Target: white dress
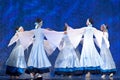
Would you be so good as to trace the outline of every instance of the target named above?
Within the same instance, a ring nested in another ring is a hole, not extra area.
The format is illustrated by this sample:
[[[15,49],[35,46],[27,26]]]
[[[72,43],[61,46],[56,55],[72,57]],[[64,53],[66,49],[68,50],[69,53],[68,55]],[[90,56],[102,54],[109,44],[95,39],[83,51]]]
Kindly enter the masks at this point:
[[[44,40],[44,36],[43,31],[39,26],[39,28],[34,30],[35,40],[34,40],[30,55],[29,56],[27,65],[28,65],[28,71],[30,69],[32,69],[30,68],[29,67],[33,67],[32,68],[33,69],[35,69],[36,68],[38,73],[41,73],[48,72],[48,68],[52,66],[51,65],[50,61],[49,61],[44,49],[44,44],[43,46]],[[33,70],[31,70],[33,71],[35,70]]]
[[[92,25],[87,26],[89,27],[85,27],[84,36],[83,44],[80,60],[80,64],[81,70],[86,71],[93,71],[100,70],[100,65],[104,64],[103,63],[103,61],[98,52],[96,49],[96,46],[95,48],[93,37],[95,28],[92,27]]]
[[[9,66],[21,68],[26,68],[26,63],[24,55],[24,47],[20,44],[20,40],[19,39],[16,43],[16,45],[12,51],[8,59],[7,60],[6,65]]]
[[[104,62],[104,63],[101,67],[103,73],[107,73],[116,72],[116,68],[115,63],[113,59],[110,51],[108,47],[107,46],[106,42],[108,41],[108,33],[106,32],[104,32],[102,39],[102,46],[101,44],[100,54]]]
[[[18,32],[14,35],[10,41],[9,45],[7,46],[9,46],[16,42],[16,46],[14,47],[9,57],[6,62],[7,67],[6,68],[6,74],[11,75],[19,76],[20,75],[23,73],[24,73],[24,69],[27,67],[26,64],[24,53],[24,50],[27,49],[32,42],[33,41],[32,37],[28,37],[28,33],[30,35],[27,31],[23,32]],[[28,41],[27,43],[25,42]]]
[[[61,48],[60,52],[55,62],[55,73],[62,73],[69,72],[69,73],[73,72],[77,70],[77,67],[78,69],[80,65],[79,60],[74,48],[71,43],[69,39],[67,34],[64,34],[64,35],[60,44],[60,48]]]

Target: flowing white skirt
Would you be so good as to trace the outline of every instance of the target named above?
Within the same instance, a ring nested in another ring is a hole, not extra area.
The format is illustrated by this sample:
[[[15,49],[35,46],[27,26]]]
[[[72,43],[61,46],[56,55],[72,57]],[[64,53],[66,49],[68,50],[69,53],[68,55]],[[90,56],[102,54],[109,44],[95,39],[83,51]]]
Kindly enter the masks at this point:
[[[94,39],[84,38],[84,41],[82,50],[80,60],[80,67],[83,68],[88,69],[86,68],[90,69],[95,70],[98,68],[96,67],[101,67],[99,66],[103,64],[103,61],[95,47],[93,40]]]
[[[26,68],[26,63],[24,53],[24,49],[22,45],[16,45],[12,51],[9,57],[6,62],[6,65],[9,66],[21,68]]]
[[[65,46],[60,52],[56,60],[55,64],[55,68],[75,68],[80,67],[80,65],[78,57],[73,47],[71,46]]]
[[[30,55],[28,59],[28,64],[27,62],[28,66],[31,66],[35,68],[47,68],[51,66],[51,65],[50,61],[49,61],[44,49],[44,47],[42,41],[38,41],[40,40],[36,41],[35,41],[32,48]]]
[[[114,61],[111,54],[110,50],[109,50],[104,44],[101,48],[100,54],[104,62],[104,63],[101,67],[103,72],[111,72],[116,70],[115,62]]]

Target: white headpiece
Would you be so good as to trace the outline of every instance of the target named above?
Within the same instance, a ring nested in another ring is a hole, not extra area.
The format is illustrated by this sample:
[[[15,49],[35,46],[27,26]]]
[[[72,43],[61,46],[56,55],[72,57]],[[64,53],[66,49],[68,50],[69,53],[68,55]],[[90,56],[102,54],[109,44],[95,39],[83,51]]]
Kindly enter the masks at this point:
[[[36,24],[35,29],[36,29],[42,26],[43,22],[42,20],[40,23],[37,23],[36,21],[35,26]]]
[[[21,28],[22,30],[23,28],[21,25],[17,31],[16,29],[16,32],[20,32]]]

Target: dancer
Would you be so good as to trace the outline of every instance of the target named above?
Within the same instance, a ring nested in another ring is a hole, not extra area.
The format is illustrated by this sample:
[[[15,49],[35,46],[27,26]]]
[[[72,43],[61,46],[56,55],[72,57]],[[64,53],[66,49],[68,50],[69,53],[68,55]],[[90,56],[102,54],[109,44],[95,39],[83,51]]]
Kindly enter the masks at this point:
[[[6,74],[10,75],[12,79],[15,78],[19,78],[19,77],[23,72],[24,74],[24,70],[26,67],[26,63],[24,55],[24,51],[32,42],[32,38],[27,37],[26,34],[27,32],[24,31],[23,27],[20,27],[16,29],[16,32],[12,39],[10,41],[9,45],[7,46],[9,46],[16,42],[16,45],[13,49],[9,57],[6,62],[7,67],[6,70]],[[28,43],[25,42],[28,41]]]
[[[87,19],[87,23],[86,21],[87,27],[85,27],[81,30],[83,30],[83,37],[84,35],[82,50],[80,60],[80,70],[86,72],[87,72],[86,77],[86,78],[90,78],[90,73],[95,71],[95,72],[100,70],[100,65],[104,64],[103,63],[103,61],[95,47],[93,38],[93,34],[94,36],[96,31],[98,31],[96,29],[92,27],[92,22],[93,24],[92,19],[88,18],[90,19]]]
[[[62,34],[64,34],[59,46],[60,50],[60,52],[55,62],[55,74],[59,74],[68,75],[74,74],[72,73],[74,72],[78,69],[76,68],[79,68],[80,64],[79,65],[79,60],[74,48],[71,43],[67,34],[67,28],[68,30],[67,26],[65,26],[64,33]]]
[[[107,73],[109,74],[109,77],[113,77],[113,73],[117,72],[116,71],[116,68],[115,63],[113,59],[110,51],[109,48],[108,34],[108,29],[107,25],[103,24],[102,26],[101,24],[101,31],[103,32],[102,37],[102,44],[100,50],[100,54],[104,62],[104,65],[101,66],[101,70],[102,68],[101,72],[104,74],[100,77],[104,79],[105,78]]]
[[[86,21],[87,27],[85,27],[78,29],[69,29],[71,30],[67,31],[67,34],[71,43],[72,43],[73,47],[76,48],[82,39],[82,34],[84,37],[83,42],[82,53],[81,51],[80,61],[80,65],[79,67],[81,68],[77,69],[81,72],[81,71],[83,72],[87,72],[86,77],[90,78],[88,77],[90,77],[90,73],[96,71],[94,72],[100,71],[100,65],[104,64],[103,63],[103,61],[95,47],[93,38],[94,34],[97,39],[99,42],[99,37],[97,33],[98,33],[100,32],[96,29],[92,27],[92,21],[91,19],[87,19],[87,23]],[[49,38],[49,40],[54,44],[59,45],[57,44],[59,41],[56,43],[56,42],[52,42],[55,40],[54,38],[51,38],[51,41]],[[54,40],[52,40],[52,39],[54,39]]]
[[[44,49],[44,45],[43,44],[44,40],[44,36],[43,31],[41,27],[43,22],[41,19],[37,19],[35,25],[36,23],[35,30],[33,30],[33,32],[35,36],[34,42],[32,47],[31,52],[28,59],[28,64],[27,62],[28,67],[26,71],[26,73],[28,73],[32,76],[30,77],[35,77],[36,74],[37,76],[40,77],[42,76],[40,74],[44,73],[49,72],[49,67],[50,69],[51,65],[50,61],[49,61]],[[38,76],[37,74],[38,72]]]
[[[83,42],[82,53],[81,51],[80,62],[79,71],[87,72],[86,77],[90,78],[88,77],[90,77],[90,73],[96,71],[94,72],[100,71],[100,65],[104,64],[103,63],[103,61],[95,47],[93,38],[94,34],[98,42],[100,43],[99,38],[99,34],[98,36],[99,31],[96,29],[92,27],[92,21],[91,19],[87,19],[87,23],[86,21],[87,27],[85,27],[78,29],[72,29],[68,31],[67,32],[68,37],[69,35],[69,39],[72,44],[74,48],[76,48],[82,39],[82,34],[84,37]],[[56,36],[55,38],[50,36],[47,37],[49,38],[47,38],[49,42],[50,42],[58,47],[58,45],[59,41],[60,41],[60,36]],[[56,37],[59,38],[59,39],[54,39],[56,38]],[[60,32],[57,34],[61,34]]]

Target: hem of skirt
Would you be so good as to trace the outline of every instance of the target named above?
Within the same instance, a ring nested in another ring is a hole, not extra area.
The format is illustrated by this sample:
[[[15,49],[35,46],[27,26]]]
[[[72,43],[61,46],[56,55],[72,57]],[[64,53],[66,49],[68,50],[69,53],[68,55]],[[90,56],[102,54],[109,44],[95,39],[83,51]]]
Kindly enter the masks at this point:
[[[101,73],[104,74],[116,73],[117,70],[115,69],[104,69],[106,70],[101,69]]]
[[[24,69],[26,68],[21,68],[17,67],[7,66],[6,69],[6,74],[7,74],[11,76],[19,76],[24,73]]]
[[[82,71],[79,71],[79,68],[55,68],[54,74],[55,73],[57,75],[62,75],[60,74],[67,75],[79,75],[83,73]]]
[[[89,73],[96,74],[100,74],[101,73],[100,69],[101,70],[100,66],[95,66],[97,67],[81,67],[77,70],[82,72],[84,73],[91,72]]]
[[[33,73],[38,73],[42,74],[43,73],[47,73],[51,71],[49,69],[50,67],[36,68],[32,66],[31,66],[27,68],[25,72],[26,73],[28,74]]]

